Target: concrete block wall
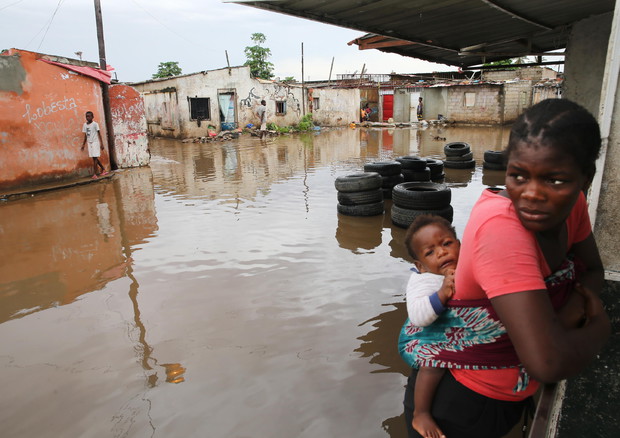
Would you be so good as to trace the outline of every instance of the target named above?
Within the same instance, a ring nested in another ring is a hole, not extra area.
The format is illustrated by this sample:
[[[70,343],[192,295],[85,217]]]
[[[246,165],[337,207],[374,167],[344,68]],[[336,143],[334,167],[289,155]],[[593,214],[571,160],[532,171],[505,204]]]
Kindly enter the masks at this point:
[[[545,79],[554,79],[558,74],[552,69],[544,67],[526,67],[512,70],[506,69],[508,70],[484,71],[483,74],[483,79],[487,81],[501,81],[522,80],[526,80],[539,81]]]
[[[185,138],[207,136],[209,126],[214,126],[218,131],[221,127],[219,109],[218,92],[235,92],[236,125],[243,127],[250,123],[255,124],[259,122],[256,112],[263,98],[267,103],[267,122],[285,126],[297,124],[302,116],[304,103],[301,86],[284,84],[251,78],[249,67],[232,67],[180,76],[162,80],[157,80],[131,84],[140,92],[144,99],[148,126],[150,135],[181,139]],[[193,97],[210,98],[210,115],[208,119],[199,121],[191,119],[189,103],[188,99]],[[276,114],[276,101],[286,101],[286,114]]]
[[[449,119],[456,122],[467,123],[495,124],[502,123],[502,113],[503,85],[496,85],[459,86],[449,87],[448,92],[447,110]],[[475,96],[475,101],[473,106],[466,106],[466,95],[472,92]]]
[[[521,81],[504,84],[504,106],[503,123],[513,123],[523,111],[531,106],[532,100],[532,93],[533,81],[529,80],[519,80]]]
[[[313,121],[322,126],[344,126],[359,119],[358,110],[360,99],[360,89],[312,89],[312,94],[308,89],[308,95],[319,100],[319,109],[313,108]]]

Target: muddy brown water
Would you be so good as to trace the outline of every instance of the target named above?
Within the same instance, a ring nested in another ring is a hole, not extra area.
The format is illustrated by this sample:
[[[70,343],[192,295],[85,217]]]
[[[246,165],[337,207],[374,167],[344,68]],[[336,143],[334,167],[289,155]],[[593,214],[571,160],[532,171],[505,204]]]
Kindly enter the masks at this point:
[[[341,217],[336,211],[335,177],[360,170],[364,163],[407,155],[443,158],[443,145],[451,140],[470,142],[478,166],[469,170],[446,169],[446,181],[453,189],[454,224],[461,235],[471,207],[484,187],[503,184],[503,172],[482,170],[483,151],[505,147],[508,129],[484,127],[431,128],[425,129],[340,129],[261,140],[247,136],[229,142],[206,144],[153,139],[151,167],[117,172],[114,179],[0,203],[0,365],[1,371],[0,421],[3,437],[335,437],[405,437],[402,401],[407,371],[396,350],[397,333],[405,318],[404,293],[410,263],[402,242],[405,231],[391,224],[388,206],[386,215],[368,218]]]

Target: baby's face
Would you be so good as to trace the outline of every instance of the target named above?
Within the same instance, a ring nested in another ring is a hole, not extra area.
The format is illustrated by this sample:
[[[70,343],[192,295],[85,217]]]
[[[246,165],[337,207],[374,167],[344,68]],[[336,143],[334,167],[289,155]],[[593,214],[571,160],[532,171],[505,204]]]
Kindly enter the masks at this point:
[[[451,231],[440,225],[434,224],[430,224],[420,229],[412,236],[414,249],[418,259],[414,263],[420,272],[428,272],[440,275],[446,275],[448,269],[456,269],[460,248],[460,242],[455,237]]]

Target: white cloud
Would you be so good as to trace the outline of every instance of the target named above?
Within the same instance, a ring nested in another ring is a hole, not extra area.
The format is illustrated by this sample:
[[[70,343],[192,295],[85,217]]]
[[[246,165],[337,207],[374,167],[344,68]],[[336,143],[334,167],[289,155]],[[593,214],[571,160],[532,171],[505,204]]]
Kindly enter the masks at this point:
[[[448,70],[452,68],[376,51],[359,51],[356,46],[347,46],[347,42],[363,34],[360,32],[216,0],[104,0],[102,5],[107,61],[116,68],[119,79],[123,81],[138,81],[150,78],[161,61],[178,61],[184,73],[220,68],[226,66],[226,50],[232,65],[242,65],[245,61],[244,48],[251,44],[250,35],[256,32],[264,33],[267,38],[265,46],[270,48],[276,75],[281,77],[292,76],[301,80],[301,43],[304,43],[304,66],[307,80],[327,79],[332,58],[335,58],[332,76],[361,70],[365,62],[367,73],[412,72]],[[95,62],[99,60],[93,3],[88,1],[64,0],[47,30],[48,24],[58,4],[58,0],[4,0],[0,6],[0,40],[5,48],[11,47],[76,58],[75,52],[83,51],[83,59]]]

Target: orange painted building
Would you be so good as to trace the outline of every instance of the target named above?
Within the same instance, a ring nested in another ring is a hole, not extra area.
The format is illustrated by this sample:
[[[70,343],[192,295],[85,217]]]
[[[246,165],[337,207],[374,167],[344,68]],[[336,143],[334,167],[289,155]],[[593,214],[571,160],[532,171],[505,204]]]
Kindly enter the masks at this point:
[[[29,186],[47,182],[92,174],[92,162],[87,149],[80,150],[84,137],[82,126],[85,121],[84,115],[86,111],[93,111],[95,121],[99,122],[105,150],[100,159],[108,168],[109,164],[101,86],[99,80],[58,65],[50,64],[50,61],[96,70],[96,64],[52,56],[16,49],[11,49],[0,53],[0,169],[0,189]]]

